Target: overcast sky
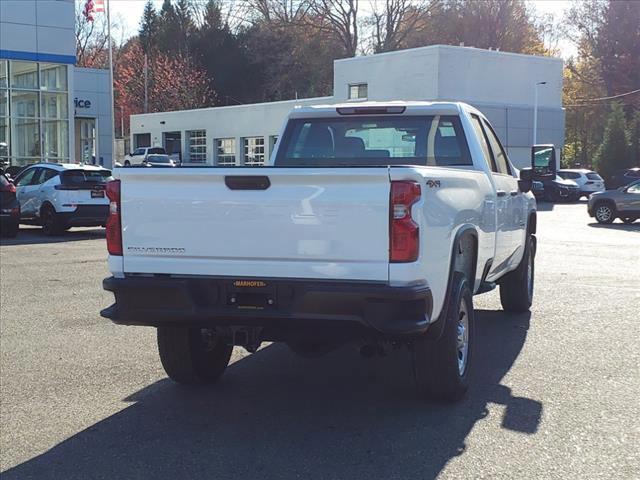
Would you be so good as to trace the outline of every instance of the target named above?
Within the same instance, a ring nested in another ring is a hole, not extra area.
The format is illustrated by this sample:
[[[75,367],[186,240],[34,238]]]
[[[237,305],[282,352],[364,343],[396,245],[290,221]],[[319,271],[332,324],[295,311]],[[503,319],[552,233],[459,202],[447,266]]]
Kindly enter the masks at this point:
[[[121,33],[127,38],[137,33],[138,28],[146,0],[110,0],[110,4],[112,13],[112,18],[117,19],[123,23],[124,31]],[[548,13],[552,14],[559,19],[565,10],[569,8],[571,4],[571,0],[528,0],[528,3],[532,4],[536,11],[540,13]],[[576,54],[576,47],[572,42],[564,40],[559,46],[562,58],[567,58]],[[153,0],[159,10],[162,4],[162,0]],[[362,0],[362,4],[368,7],[372,2],[369,0]]]

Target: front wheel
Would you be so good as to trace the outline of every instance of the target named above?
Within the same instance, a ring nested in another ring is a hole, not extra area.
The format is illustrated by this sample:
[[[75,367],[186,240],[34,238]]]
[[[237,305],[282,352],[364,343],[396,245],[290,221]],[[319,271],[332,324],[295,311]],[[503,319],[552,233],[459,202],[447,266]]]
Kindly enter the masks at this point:
[[[500,281],[500,298],[503,309],[508,312],[517,313],[523,313],[529,310],[532,304],[534,288],[535,268],[534,262],[536,245],[534,235],[528,234],[523,257],[517,269],[505,275]]]
[[[595,206],[595,217],[598,223],[604,224],[608,224],[612,223],[615,218],[615,213],[612,206],[607,203],[600,203]]]
[[[198,328],[174,327],[157,327],[157,339],[159,354],[164,370],[171,379],[181,384],[214,384],[224,372],[229,362],[234,347],[226,344],[211,330]]]
[[[464,275],[456,271],[452,283],[452,288],[448,295],[448,300],[439,321],[445,321],[440,339],[432,340],[424,336],[414,340],[412,347],[413,370],[416,387],[419,395],[424,400],[450,403],[459,400],[467,391],[469,383],[471,366],[474,350],[474,338],[475,328],[472,295]]]
[[[129,160],[125,160],[124,165],[126,167],[130,167],[131,165],[130,161]]]

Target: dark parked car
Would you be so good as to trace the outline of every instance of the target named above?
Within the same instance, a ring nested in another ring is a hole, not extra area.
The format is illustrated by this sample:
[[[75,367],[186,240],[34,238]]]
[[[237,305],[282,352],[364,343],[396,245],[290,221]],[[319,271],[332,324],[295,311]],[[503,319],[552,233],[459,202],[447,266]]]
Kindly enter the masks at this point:
[[[595,217],[598,222],[606,224],[612,223],[615,218],[619,218],[625,223],[632,223],[640,217],[640,179],[625,187],[621,187],[616,190],[611,190],[604,192],[592,194],[589,200],[588,207],[588,212],[591,217]]]
[[[543,182],[534,180],[532,183],[532,192],[536,198],[537,199],[543,199],[545,191]]]
[[[544,182],[544,197],[547,201],[556,202],[560,202],[565,201],[569,202],[578,200],[580,196],[580,189],[576,182],[564,179],[557,175],[554,179]]]
[[[640,180],[640,167],[636,167],[632,168],[624,169],[617,171],[610,177],[606,183],[607,189],[616,189],[621,187],[626,186],[635,181]]]
[[[16,188],[3,173],[0,177],[0,231],[3,236],[14,237],[17,235],[19,229],[20,215],[20,205],[16,197]]]

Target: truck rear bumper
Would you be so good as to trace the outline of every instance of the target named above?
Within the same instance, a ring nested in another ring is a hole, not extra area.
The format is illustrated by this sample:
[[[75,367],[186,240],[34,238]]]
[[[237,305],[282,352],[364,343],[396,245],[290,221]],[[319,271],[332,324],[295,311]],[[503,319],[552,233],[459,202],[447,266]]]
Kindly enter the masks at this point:
[[[103,288],[114,293],[116,302],[111,306],[101,311],[101,315],[117,324],[154,326],[175,325],[210,327],[241,326],[290,329],[362,328],[390,336],[418,335],[426,331],[431,321],[433,300],[430,289],[426,285],[397,287],[374,283],[309,281],[303,280],[266,280],[221,278],[153,277],[134,276],[122,278],[107,277],[103,282]]]

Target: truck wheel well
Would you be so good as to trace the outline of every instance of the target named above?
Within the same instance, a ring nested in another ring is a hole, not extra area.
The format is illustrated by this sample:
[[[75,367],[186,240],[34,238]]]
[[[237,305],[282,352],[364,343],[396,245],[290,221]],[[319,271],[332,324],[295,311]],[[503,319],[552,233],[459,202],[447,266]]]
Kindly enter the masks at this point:
[[[474,291],[475,278],[477,262],[477,239],[473,231],[467,230],[460,235],[456,242],[454,253],[455,254],[451,276],[455,272],[460,272],[464,274],[471,290]]]
[[[529,217],[528,228],[528,232],[531,234],[535,234],[537,229],[537,216],[535,212],[532,212]]]

